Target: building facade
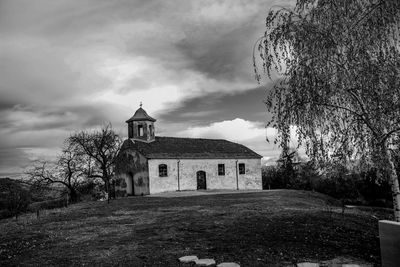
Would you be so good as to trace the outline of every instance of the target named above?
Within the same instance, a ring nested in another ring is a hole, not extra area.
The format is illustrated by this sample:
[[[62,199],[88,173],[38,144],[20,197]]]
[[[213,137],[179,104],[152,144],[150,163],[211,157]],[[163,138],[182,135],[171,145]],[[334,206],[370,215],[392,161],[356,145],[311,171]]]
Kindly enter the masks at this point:
[[[144,195],[170,191],[191,190],[227,189],[237,190],[262,189],[261,168],[261,156],[243,145],[220,139],[161,137],[155,136],[155,119],[151,117],[140,107],[128,121],[128,139],[124,141],[116,162],[116,192],[120,195]]]

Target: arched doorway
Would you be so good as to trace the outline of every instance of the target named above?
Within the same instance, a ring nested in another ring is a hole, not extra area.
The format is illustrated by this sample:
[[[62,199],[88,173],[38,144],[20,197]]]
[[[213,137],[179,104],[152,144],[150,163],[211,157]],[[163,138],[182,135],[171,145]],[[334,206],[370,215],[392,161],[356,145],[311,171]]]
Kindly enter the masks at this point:
[[[197,179],[197,190],[206,190],[207,186],[206,185],[206,173],[203,171],[199,171],[196,173]]]
[[[134,184],[133,173],[131,172],[128,173],[127,190],[127,194],[130,195],[134,195]]]

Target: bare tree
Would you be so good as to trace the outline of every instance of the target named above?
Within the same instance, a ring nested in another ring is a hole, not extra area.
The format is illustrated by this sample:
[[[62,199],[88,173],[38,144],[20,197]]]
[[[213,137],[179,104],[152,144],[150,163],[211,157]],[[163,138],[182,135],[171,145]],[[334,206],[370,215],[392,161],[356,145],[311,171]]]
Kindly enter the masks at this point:
[[[279,130],[278,140],[284,145],[290,137],[290,129],[292,125],[297,126],[297,133],[299,140],[306,148],[309,156],[325,161],[332,159],[332,155],[343,155],[343,158],[352,159],[358,158],[373,165],[379,165],[388,173],[391,181],[395,219],[400,222],[400,194],[398,178],[391,150],[398,145],[400,131],[400,1],[396,0],[298,0],[294,8],[280,7],[269,12],[266,21],[267,29],[258,46],[264,69],[270,78],[272,73],[277,73],[281,80],[273,88],[266,102],[273,117],[269,125],[275,127]],[[255,63],[257,78],[260,76]]]
[[[122,143],[121,138],[113,131],[111,124],[107,124],[99,130],[91,131],[82,131],[72,135],[69,139],[70,144],[78,147],[81,151],[84,154],[88,157],[87,164],[87,175],[91,178],[101,178],[104,183],[106,191],[110,197],[110,181],[114,174],[114,166],[116,158],[120,150]]]
[[[78,187],[86,181],[86,167],[84,157],[75,146],[66,142],[61,154],[56,163],[52,163],[44,161],[37,161],[33,168],[27,171],[28,176],[30,177],[33,183],[33,186],[38,187],[59,184],[65,186],[68,191],[69,198],[72,203],[79,201],[79,194]]]

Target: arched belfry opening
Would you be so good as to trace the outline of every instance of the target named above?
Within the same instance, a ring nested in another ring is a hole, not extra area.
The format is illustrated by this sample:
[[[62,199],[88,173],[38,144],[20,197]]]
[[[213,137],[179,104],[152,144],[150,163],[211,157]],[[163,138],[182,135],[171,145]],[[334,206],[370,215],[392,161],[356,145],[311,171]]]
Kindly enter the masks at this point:
[[[156,120],[147,114],[147,112],[142,108],[142,104],[141,102],[139,109],[137,109],[134,115],[128,120],[126,122],[128,125],[128,137],[135,140],[140,141],[147,142],[151,142],[155,140],[155,129],[154,124]]]

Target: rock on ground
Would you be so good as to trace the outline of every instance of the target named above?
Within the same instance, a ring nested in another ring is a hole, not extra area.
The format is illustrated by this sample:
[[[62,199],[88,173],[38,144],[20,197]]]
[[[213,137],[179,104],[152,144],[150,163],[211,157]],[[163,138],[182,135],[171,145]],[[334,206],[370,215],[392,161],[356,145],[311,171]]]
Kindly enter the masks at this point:
[[[184,256],[179,258],[179,261],[185,263],[194,262],[198,260],[198,257],[193,255],[189,255],[191,256]]]
[[[218,263],[217,267],[240,267],[240,265],[236,263],[232,262],[224,262],[219,264]]]
[[[211,265],[215,265],[215,263],[216,263],[214,259],[199,259],[194,262],[198,265],[207,266]]]

